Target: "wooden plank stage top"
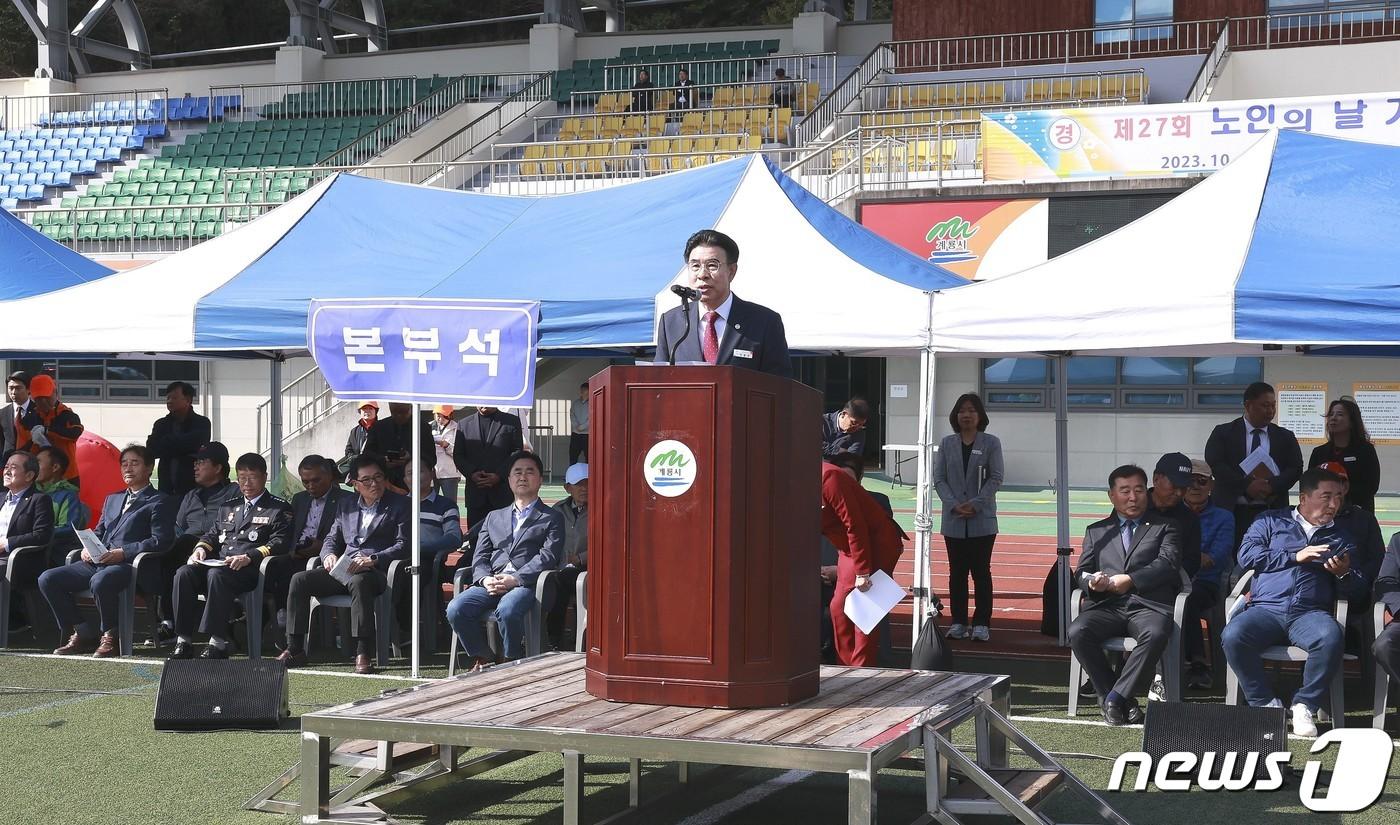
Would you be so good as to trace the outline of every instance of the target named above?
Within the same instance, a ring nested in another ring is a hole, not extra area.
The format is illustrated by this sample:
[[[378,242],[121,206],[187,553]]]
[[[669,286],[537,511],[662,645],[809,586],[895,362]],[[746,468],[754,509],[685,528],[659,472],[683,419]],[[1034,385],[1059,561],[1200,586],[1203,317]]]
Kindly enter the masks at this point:
[[[584,653],[552,653],[474,674],[466,674],[311,714],[318,718],[475,727],[521,728],[579,734],[604,734],[825,749],[871,751],[943,714],[955,710],[1004,680],[1005,676],[904,670],[822,667],[818,696],[782,708],[710,709],[608,702],[585,691]]]

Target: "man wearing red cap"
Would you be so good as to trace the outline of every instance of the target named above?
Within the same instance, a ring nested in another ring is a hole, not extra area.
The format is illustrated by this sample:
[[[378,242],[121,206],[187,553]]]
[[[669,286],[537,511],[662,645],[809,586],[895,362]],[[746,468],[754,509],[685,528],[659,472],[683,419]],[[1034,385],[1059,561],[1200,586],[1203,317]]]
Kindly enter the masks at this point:
[[[19,420],[15,421],[17,449],[36,454],[43,447],[52,446],[61,450],[70,461],[64,478],[75,486],[79,486],[79,471],[76,450],[77,440],[84,429],[79,417],[70,408],[58,401],[56,385],[53,378],[44,373],[31,378],[29,389],[32,401],[29,411]]]
[[[1352,566],[1363,578],[1367,585],[1366,597],[1349,601],[1349,624],[1359,623],[1368,613],[1371,606],[1370,587],[1377,579],[1385,550],[1384,539],[1378,521],[1373,513],[1356,504],[1344,503],[1338,510],[1333,520],[1355,540],[1356,551],[1352,559]],[[1351,486],[1346,465],[1340,461],[1329,461],[1319,465],[1319,469],[1324,469],[1340,477],[1343,482],[1343,495],[1346,496]]]

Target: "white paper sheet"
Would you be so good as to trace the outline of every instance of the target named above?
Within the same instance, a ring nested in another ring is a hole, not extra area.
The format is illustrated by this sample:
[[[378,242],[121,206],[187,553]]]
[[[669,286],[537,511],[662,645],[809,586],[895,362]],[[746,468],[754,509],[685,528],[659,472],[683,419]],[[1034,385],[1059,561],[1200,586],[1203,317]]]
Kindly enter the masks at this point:
[[[870,577],[871,585],[867,591],[852,590],[845,599],[844,614],[853,621],[862,633],[869,634],[879,623],[908,593],[883,571],[877,571]]]
[[[1242,472],[1249,476],[1258,465],[1263,465],[1274,476],[1279,476],[1280,470],[1262,443],[1258,448],[1252,451],[1240,464]]]

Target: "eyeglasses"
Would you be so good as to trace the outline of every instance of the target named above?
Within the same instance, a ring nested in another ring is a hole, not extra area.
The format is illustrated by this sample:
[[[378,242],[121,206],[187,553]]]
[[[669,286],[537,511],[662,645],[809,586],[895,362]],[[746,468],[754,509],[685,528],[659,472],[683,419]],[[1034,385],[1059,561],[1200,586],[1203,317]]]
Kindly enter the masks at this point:
[[[386,477],[382,474],[376,474],[371,476],[359,477],[355,478],[355,482],[367,485],[376,485],[383,482]]]
[[[1192,477],[1191,484],[1192,487],[1201,488],[1209,485],[1213,481],[1212,477],[1196,475]]]
[[[255,483],[264,479],[265,476],[261,474],[248,474],[240,473],[236,475],[236,479],[239,484],[251,483]]]
[[[704,262],[696,261],[692,261],[688,262],[688,269],[693,273],[697,273],[702,270],[711,275],[717,274],[726,264],[718,260],[712,259]]]

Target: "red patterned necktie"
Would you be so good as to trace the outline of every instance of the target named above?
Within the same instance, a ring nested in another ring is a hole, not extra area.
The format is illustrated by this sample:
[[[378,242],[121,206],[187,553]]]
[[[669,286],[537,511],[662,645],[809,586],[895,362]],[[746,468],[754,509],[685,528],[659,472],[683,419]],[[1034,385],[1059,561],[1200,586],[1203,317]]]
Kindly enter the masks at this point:
[[[707,311],[703,317],[704,326],[702,337],[702,352],[705,362],[711,364],[717,363],[718,349],[718,342],[715,322],[718,317],[718,313],[714,311]]]

